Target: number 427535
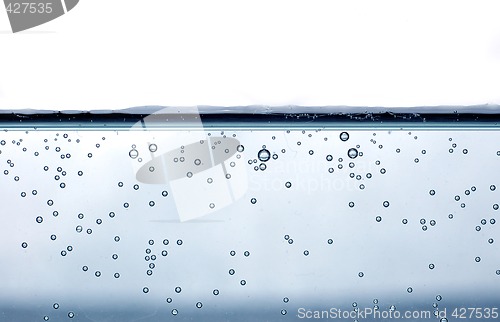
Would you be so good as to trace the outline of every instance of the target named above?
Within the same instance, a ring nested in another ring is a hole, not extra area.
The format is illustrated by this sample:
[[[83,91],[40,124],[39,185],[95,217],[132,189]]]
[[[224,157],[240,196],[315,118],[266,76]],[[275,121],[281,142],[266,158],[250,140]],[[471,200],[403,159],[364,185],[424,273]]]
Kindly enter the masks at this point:
[[[50,14],[52,11],[52,3],[9,3],[6,8],[7,12],[10,13],[33,13],[31,14],[40,13],[45,13]]]
[[[487,319],[490,318],[494,319],[498,318],[499,315],[497,311],[497,308],[455,308],[452,313],[452,317],[459,319],[467,319],[475,318],[479,319],[483,318]]]

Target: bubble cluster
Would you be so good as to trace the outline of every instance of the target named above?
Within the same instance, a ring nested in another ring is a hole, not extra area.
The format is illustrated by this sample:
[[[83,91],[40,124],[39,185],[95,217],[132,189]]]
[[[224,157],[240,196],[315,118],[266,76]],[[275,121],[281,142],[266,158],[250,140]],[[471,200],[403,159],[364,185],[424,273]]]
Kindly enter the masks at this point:
[[[219,130],[170,132],[193,138],[173,140],[164,145],[163,131],[131,131],[103,137],[97,129],[94,137],[82,131],[76,141],[72,132],[40,139],[38,148],[33,140],[32,153],[17,155],[26,143],[16,137],[5,141],[1,152],[7,199],[14,205],[32,204],[34,211],[18,219],[23,226],[14,242],[19,256],[28,260],[54,257],[69,274],[76,267],[74,289],[80,283],[95,283],[96,289],[113,283],[128,296],[138,295],[153,302],[159,293],[167,308],[162,318],[181,313],[185,319],[223,305],[220,301],[235,296],[255,298],[254,287],[262,287],[262,294],[276,294],[268,298],[273,316],[288,315],[297,309],[288,300],[297,285],[304,285],[304,297],[319,286],[324,287],[326,296],[349,281],[354,294],[366,293],[376,309],[396,310],[397,296],[411,296],[415,301],[436,309],[449,304],[436,294],[445,292],[435,280],[447,273],[455,259],[469,264],[468,275],[479,274],[486,284],[500,275],[492,254],[496,248],[496,215],[499,211],[495,172],[469,177],[465,172],[470,168],[479,174],[484,170],[475,161],[484,160],[484,169],[491,161],[490,145],[484,144],[484,159],[475,159],[480,151],[464,149],[460,135],[446,143],[449,130],[432,132],[418,128],[409,134],[401,129],[341,132],[327,127],[298,129],[294,128],[279,135],[276,129],[255,131]],[[397,261],[370,263],[351,261],[346,266],[341,257],[351,250],[352,254],[379,251],[400,255]],[[462,240],[475,240],[473,252],[445,253],[440,238],[452,241],[456,232]],[[385,279],[382,271],[397,274],[398,287],[385,282],[383,289],[372,290],[366,286]],[[424,252],[425,256],[409,256],[396,250],[409,245]],[[33,164],[34,180],[23,174],[24,158]],[[351,311],[361,310],[365,300],[353,297]],[[51,300],[50,305],[66,318],[69,310]],[[136,276],[132,258],[140,259],[142,276]],[[293,285],[277,286],[280,279],[296,281]],[[122,164],[129,164],[135,171],[122,171]],[[258,274],[268,278],[269,285],[262,284]],[[68,144],[70,139],[81,144],[78,149]],[[180,217],[183,212],[198,217],[194,219]],[[255,154],[248,159],[242,154],[245,150]],[[237,135],[239,139],[226,144],[225,140]],[[368,269],[367,265],[380,265],[380,270]],[[251,308],[251,303],[242,302],[243,309]],[[264,262],[265,270],[254,271]],[[387,239],[393,249],[384,248]],[[190,149],[193,141],[200,150]],[[172,242],[160,235],[166,232]],[[424,284],[427,295],[420,294]],[[439,148],[444,139],[446,146]]]

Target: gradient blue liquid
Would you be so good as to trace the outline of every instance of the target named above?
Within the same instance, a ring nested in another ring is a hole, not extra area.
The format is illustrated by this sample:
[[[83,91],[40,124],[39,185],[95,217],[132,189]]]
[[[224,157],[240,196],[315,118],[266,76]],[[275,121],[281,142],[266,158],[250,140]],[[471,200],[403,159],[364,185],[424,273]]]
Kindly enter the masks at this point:
[[[271,321],[301,320],[320,315],[326,320],[354,321],[356,313],[343,320],[340,312],[365,312],[364,320],[390,320],[387,314],[417,314],[405,320],[420,322],[427,311],[433,321],[443,318],[445,309],[449,322],[460,316],[493,320],[500,303],[500,272],[498,208],[500,201],[500,131],[494,126],[398,124],[317,123],[241,123],[222,120],[218,123],[157,122],[151,127],[140,122],[124,127],[118,121],[99,128],[91,124],[51,123],[11,126],[0,134],[0,187],[3,203],[0,218],[1,263],[0,321]],[[378,307],[380,319],[372,311]]]

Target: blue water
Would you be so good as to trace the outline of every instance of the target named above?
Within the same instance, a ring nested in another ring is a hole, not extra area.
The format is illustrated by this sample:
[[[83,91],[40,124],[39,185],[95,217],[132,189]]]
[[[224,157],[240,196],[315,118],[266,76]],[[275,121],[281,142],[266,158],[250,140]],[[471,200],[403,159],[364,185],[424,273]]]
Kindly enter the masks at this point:
[[[500,301],[499,209],[500,199],[500,134],[495,115],[459,116],[455,114],[398,116],[386,115],[278,114],[244,115],[165,114],[160,111],[152,114],[115,115],[3,115],[0,137],[0,190],[2,198],[0,217],[0,321],[257,321],[328,320],[353,321],[392,320],[388,314],[411,312],[409,321],[436,320],[475,320],[498,320]],[[380,315],[354,316],[378,308]]]

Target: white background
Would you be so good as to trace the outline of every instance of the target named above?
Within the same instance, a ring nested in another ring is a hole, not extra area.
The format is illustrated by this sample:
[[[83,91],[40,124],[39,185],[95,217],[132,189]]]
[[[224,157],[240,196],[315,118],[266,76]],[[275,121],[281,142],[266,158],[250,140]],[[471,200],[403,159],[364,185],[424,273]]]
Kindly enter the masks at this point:
[[[250,1],[82,0],[73,10],[60,18],[22,33],[12,34],[5,10],[0,10],[0,109],[115,109],[146,105],[177,105],[184,106],[201,104],[226,106],[260,104],[269,105],[311,105],[394,106],[500,104],[500,1]]]

